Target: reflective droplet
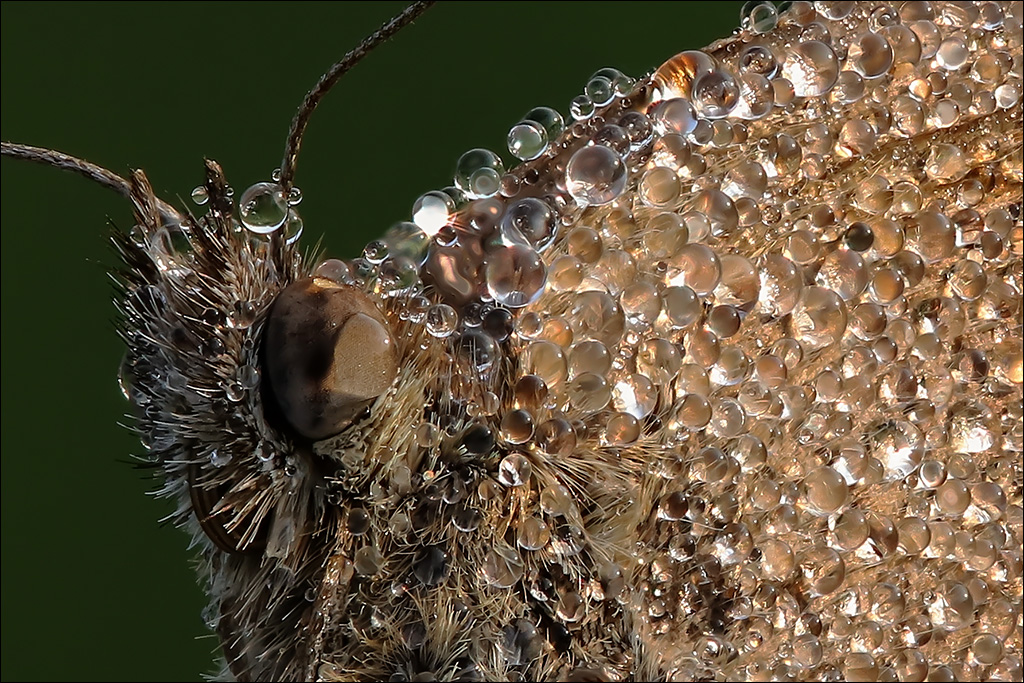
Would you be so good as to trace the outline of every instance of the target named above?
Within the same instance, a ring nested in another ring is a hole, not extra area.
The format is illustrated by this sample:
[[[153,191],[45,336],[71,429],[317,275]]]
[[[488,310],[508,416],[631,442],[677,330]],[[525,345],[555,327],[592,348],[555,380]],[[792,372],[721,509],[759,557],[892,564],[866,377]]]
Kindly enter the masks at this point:
[[[499,225],[503,241],[507,244],[526,244],[539,251],[546,249],[553,241],[556,235],[556,213],[546,202],[532,197],[519,200],[509,205],[503,214]]]
[[[498,481],[504,485],[510,487],[517,487],[526,485],[529,481],[532,474],[532,466],[528,458],[523,453],[513,453],[506,456],[500,461],[498,469]]]
[[[556,455],[565,456],[569,455],[574,451],[577,441],[575,433],[571,425],[565,420],[561,418],[555,418],[539,424],[535,436],[538,447],[549,455]]]
[[[430,242],[429,237],[425,231],[416,224],[409,222],[395,223],[385,234],[383,240],[388,249],[389,257],[402,257],[408,259],[417,265],[421,265],[426,260]]]
[[[671,206],[679,196],[681,188],[676,172],[667,167],[659,166],[647,170],[642,177],[639,184],[638,191],[641,200],[648,206],[656,208]]]
[[[544,521],[537,517],[533,516],[528,516],[520,523],[517,541],[520,546],[526,550],[539,550],[546,546],[550,539],[550,530],[548,525]]]
[[[618,379],[612,387],[612,405],[616,410],[630,414],[639,419],[643,419],[652,413],[657,403],[658,393],[657,387],[647,376],[640,374],[633,374]]]
[[[699,77],[711,72],[715,67],[713,59],[703,52],[696,50],[689,50],[678,54],[660,66],[653,76],[653,80],[663,100],[678,98],[686,98],[690,96],[693,82]]]
[[[471,199],[476,199],[490,197],[496,194],[500,188],[500,180],[505,171],[504,166],[498,156],[489,150],[477,148],[463,154],[458,161],[454,178],[455,185]]]
[[[707,245],[692,243],[684,246],[672,257],[667,260],[668,269],[665,276],[666,285],[675,286],[686,285],[698,294],[703,295],[711,293],[719,283],[721,275],[721,263],[717,254]]]
[[[488,584],[497,588],[511,588],[522,577],[524,566],[521,558],[515,550],[506,546],[494,548],[487,554],[479,571],[481,576]]]
[[[624,191],[627,177],[626,170],[618,154],[609,148],[601,145],[583,147],[573,154],[566,168],[566,188],[581,206],[597,206],[607,204],[616,199]]]
[[[808,350],[814,350],[828,346],[839,341],[846,329],[847,315],[845,306],[841,298],[832,290],[821,287],[804,288],[800,301],[794,311],[790,325],[793,337]]]
[[[929,152],[924,169],[928,177],[941,183],[950,183],[958,181],[971,170],[966,156],[960,146],[944,143],[938,143],[930,146]]]
[[[716,68],[709,73],[702,75],[694,82],[690,97],[697,113],[706,118],[713,119],[718,119],[729,115],[739,102],[740,94],[740,89],[732,75],[720,68]]]
[[[447,554],[438,546],[434,546],[423,549],[419,552],[413,562],[413,573],[420,582],[427,586],[435,586],[441,583],[447,578],[449,570]]]
[[[622,127],[610,124],[602,127],[591,137],[591,142],[596,145],[602,145],[608,147],[614,151],[620,156],[624,156],[628,154],[630,150],[630,140],[628,135]]]
[[[797,97],[815,97],[827,93],[837,81],[839,73],[838,59],[831,47],[819,41],[813,40],[800,43],[789,50],[782,66],[781,75],[792,83],[794,92]]]
[[[379,551],[373,546],[364,546],[355,552],[353,559],[353,566],[356,572],[365,576],[372,576],[378,572],[383,563],[383,557]]]
[[[543,261],[535,249],[520,243],[494,249],[486,256],[485,275],[488,290],[495,301],[512,308],[520,308],[533,302],[543,293],[547,278],[547,271]]]
[[[510,152],[518,159],[525,161],[533,160],[541,156],[547,148],[548,144],[547,132],[539,123],[531,121],[524,121],[513,126],[509,131],[507,138],[507,145]]]
[[[667,287],[662,293],[662,309],[669,324],[676,329],[687,327],[697,321],[702,313],[702,302],[692,288],[685,286]]]
[[[448,194],[438,191],[430,191],[419,197],[413,204],[412,213],[413,222],[429,237],[433,237],[443,228],[448,225],[455,210],[455,203]]]
[[[219,468],[228,465],[232,460],[232,455],[226,448],[215,448],[210,451],[209,460],[211,465]]]
[[[843,507],[847,501],[849,493],[847,485],[842,476],[834,469],[830,467],[821,467],[807,474],[802,484],[803,495],[807,508],[816,514],[826,515],[835,513]]]
[[[464,361],[474,372],[487,372],[501,355],[500,348],[490,336],[481,330],[470,329],[463,332],[456,342],[455,349],[460,360]]]
[[[799,268],[791,261],[785,257],[777,254],[770,254],[763,257],[760,263],[759,272],[760,285],[759,292],[759,303],[765,311],[774,316],[780,317],[792,311],[799,300],[803,289],[803,277]]]
[[[778,18],[778,11],[773,2],[767,2],[759,0],[746,2],[741,10],[741,27],[755,34],[762,34],[771,31],[776,25]]]
[[[584,372],[573,378],[568,385],[568,398],[575,409],[583,413],[592,413],[602,409],[607,405],[611,398],[611,391],[607,381],[603,375],[591,372]]]
[[[553,141],[559,137],[565,128],[563,118],[559,112],[551,108],[541,106],[530,110],[523,118],[523,121],[538,123],[545,132],[548,140]]]
[[[285,195],[281,186],[274,183],[262,182],[253,185],[246,189],[239,200],[239,216],[243,225],[251,231],[258,234],[270,234],[281,228],[288,215],[288,206]]]
[[[678,405],[673,416],[674,423],[680,428],[692,431],[697,431],[703,428],[711,421],[712,411],[710,404],[705,397],[698,394],[688,394]]]
[[[616,413],[609,418],[605,426],[602,442],[607,445],[615,447],[621,447],[631,445],[641,436],[641,425],[637,418],[628,413]]]
[[[457,312],[450,305],[441,303],[433,305],[427,310],[425,318],[425,325],[429,334],[435,337],[442,338],[447,337],[454,333],[457,329],[459,320]]]
[[[875,78],[887,72],[892,65],[894,57],[892,48],[884,36],[879,33],[866,32],[857,36],[852,40],[848,49],[847,64],[866,78]]]
[[[650,115],[656,130],[664,135],[673,134],[684,137],[690,134],[695,130],[698,120],[695,110],[688,99],[678,98],[674,99],[668,99],[658,103],[651,108]]]

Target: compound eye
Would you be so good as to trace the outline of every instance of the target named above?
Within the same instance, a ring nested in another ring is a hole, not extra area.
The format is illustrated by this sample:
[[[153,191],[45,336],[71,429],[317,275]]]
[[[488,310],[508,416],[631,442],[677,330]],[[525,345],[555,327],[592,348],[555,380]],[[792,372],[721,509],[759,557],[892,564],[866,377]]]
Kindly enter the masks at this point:
[[[371,299],[359,289],[322,278],[306,278],[289,285],[278,296],[270,312],[265,336],[265,362],[272,392],[286,420],[301,435],[314,441],[338,434],[371,402],[387,390],[398,373],[398,353],[387,320]]]

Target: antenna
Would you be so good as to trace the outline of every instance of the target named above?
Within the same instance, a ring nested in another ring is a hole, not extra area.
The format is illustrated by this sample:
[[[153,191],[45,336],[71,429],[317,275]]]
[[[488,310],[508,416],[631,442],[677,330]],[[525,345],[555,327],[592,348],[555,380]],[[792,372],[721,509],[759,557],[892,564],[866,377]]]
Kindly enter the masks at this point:
[[[412,22],[435,3],[431,2],[413,2],[406,9],[364,40],[329,69],[306,95],[292,121],[286,144],[281,167],[280,184],[286,194],[291,189],[303,135],[313,112],[320,101],[344,74],[370,53],[373,49]]]
[[[0,142],[0,155],[25,160],[50,166],[59,169],[72,171],[88,179],[116,192],[128,200],[132,201],[132,183],[119,175],[97,164],[55,150],[10,142]],[[157,207],[162,219],[168,222],[181,222],[181,216],[174,208],[157,198]]]

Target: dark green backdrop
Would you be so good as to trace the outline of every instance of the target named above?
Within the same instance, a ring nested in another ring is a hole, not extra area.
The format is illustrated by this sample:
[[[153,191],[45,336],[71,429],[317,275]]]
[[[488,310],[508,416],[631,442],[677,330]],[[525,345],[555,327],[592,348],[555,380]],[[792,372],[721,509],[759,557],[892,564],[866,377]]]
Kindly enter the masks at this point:
[[[2,162],[2,659],[2,679],[191,680],[210,670],[215,644],[199,619],[203,599],[194,581],[184,534],[157,522],[170,508],[146,497],[151,486],[126,462],[137,443],[117,422],[125,408],[114,380],[122,349],[113,331],[105,219],[127,228],[131,217],[127,202],[74,176],[6,159]],[[122,173],[143,167],[163,198],[185,197],[202,178],[203,155],[219,159],[236,189],[266,178],[279,161],[286,126],[301,96],[326,66],[402,7],[402,3],[64,4],[4,2],[2,8],[2,138],[73,152]],[[507,128],[533,105],[552,105],[564,113],[593,70],[613,65],[637,77],[678,51],[702,46],[736,27],[740,3],[442,3],[346,77],[313,118],[298,171],[307,237],[322,236],[329,252],[349,256],[394,221],[405,219],[419,193],[448,185],[457,155],[470,147],[487,146],[509,159],[504,143]]]

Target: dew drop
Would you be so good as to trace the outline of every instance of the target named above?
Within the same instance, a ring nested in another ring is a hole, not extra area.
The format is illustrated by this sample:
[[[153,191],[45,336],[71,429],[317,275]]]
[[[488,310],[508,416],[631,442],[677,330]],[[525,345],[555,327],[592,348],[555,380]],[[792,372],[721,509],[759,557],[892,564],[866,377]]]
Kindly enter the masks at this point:
[[[514,549],[505,546],[492,549],[486,556],[480,569],[480,575],[488,584],[497,588],[511,588],[522,576],[524,568],[522,560],[518,553]]]
[[[518,487],[526,485],[529,482],[532,475],[532,466],[528,458],[523,453],[513,453],[501,459],[498,469],[498,481],[505,486],[510,487]]]
[[[521,308],[537,300],[543,292],[547,279],[547,269],[539,254],[532,247],[522,244],[514,244],[493,249],[486,257],[485,276],[488,290],[495,301],[511,308]]]
[[[547,133],[540,123],[529,121],[523,121],[512,127],[507,136],[507,145],[511,154],[522,161],[529,161],[540,157],[548,147]]]
[[[221,448],[220,449],[216,448],[210,451],[209,458],[211,465],[219,468],[228,465],[232,460],[232,454],[225,449]]]
[[[826,347],[838,342],[845,331],[847,322],[846,308],[840,296],[833,291],[823,287],[809,287],[804,289],[799,303],[794,310],[791,322],[791,330],[793,337],[803,345],[806,350],[814,350]]]
[[[816,97],[826,93],[837,83],[839,72],[839,64],[835,52],[825,43],[815,40],[800,43],[788,51],[780,74],[790,82],[797,97]]]
[[[449,571],[447,554],[438,546],[433,546],[421,550],[417,555],[413,564],[413,573],[422,584],[428,586],[437,586],[447,578]]]
[[[546,546],[550,539],[550,528],[544,521],[535,516],[528,516],[519,525],[517,541],[520,547],[526,550],[539,550]]]
[[[281,186],[275,183],[261,182],[253,185],[246,189],[239,200],[239,214],[242,224],[251,231],[258,234],[270,234],[281,228],[288,216],[288,206],[285,195]]]
[[[383,241],[387,248],[390,257],[400,257],[411,260],[417,266],[423,264],[427,257],[430,241],[428,234],[416,224],[411,222],[400,222],[395,224],[384,233]]]
[[[419,197],[413,204],[412,213],[413,222],[425,233],[431,237],[438,234],[441,229],[448,225],[456,208],[454,200],[446,193],[438,191],[430,191]]]
[[[586,120],[592,116],[595,110],[594,102],[589,96],[585,95],[579,95],[573,98],[570,103],[570,113],[575,120],[580,121]]]
[[[722,69],[716,68],[709,73],[702,75],[694,82],[691,94],[691,100],[698,114],[709,119],[716,119],[723,118],[731,113],[738,103],[740,95],[740,89],[732,75]]]
[[[442,338],[448,337],[454,333],[458,327],[459,318],[457,313],[454,308],[447,304],[436,304],[427,309],[425,320],[425,325],[428,332],[431,336]]]
[[[565,173],[566,188],[580,206],[598,206],[610,203],[620,196],[625,188],[627,177],[626,169],[617,153],[608,147],[601,145],[595,145],[582,148],[575,152],[568,163]]]
[[[778,20],[778,11],[774,3],[760,0],[754,0],[744,4],[741,10],[741,27],[755,34],[764,34],[775,28]]]
[[[503,242],[507,244],[525,244],[539,251],[545,250],[556,239],[557,217],[550,205],[538,198],[528,197],[517,201],[508,206],[501,218],[499,225]]]
[[[548,141],[554,141],[561,135],[565,127],[563,118],[560,113],[552,108],[541,106],[530,110],[523,118],[523,122],[533,122],[539,124],[544,131]]]
[[[498,156],[489,150],[477,148],[464,153],[457,162],[454,183],[469,199],[477,199],[490,197],[496,194],[500,188],[500,180],[505,171],[504,166]]]
[[[693,83],[699,77],[711,72],[715,67],[715,62],[710,56],[698,50],[688,50],[678,54],[660,66],[656,71],[652,79],[660,94],[662,99],[667,100],[675,98],[686,98],[690,96]]]

